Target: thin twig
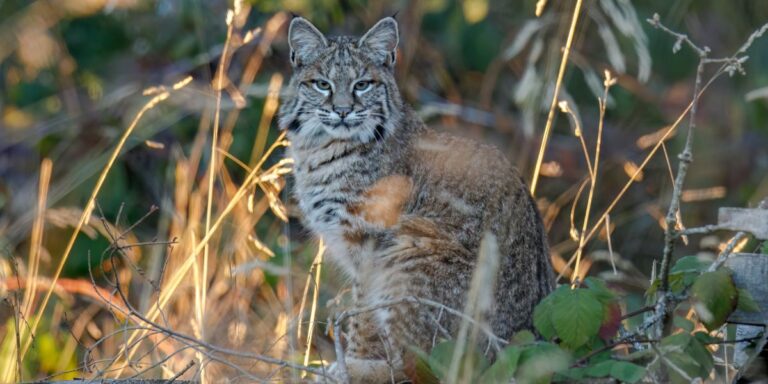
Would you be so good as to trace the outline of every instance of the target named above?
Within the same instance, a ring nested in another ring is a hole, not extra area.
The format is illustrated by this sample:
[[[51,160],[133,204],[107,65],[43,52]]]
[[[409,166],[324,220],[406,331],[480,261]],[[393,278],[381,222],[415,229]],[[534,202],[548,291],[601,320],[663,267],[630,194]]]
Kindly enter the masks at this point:
[[[709,59],[710,48],[706,47],[700,47],[691,41],[686,35],[675,32],[663,25],[657,13],[648,21],[652,26],[669,34],[677,39],[673,52],[677,52],[684,41],[701,57],[697,68],[687,134],[684,148],[679,157],[678,171],[676,175],[669,207],[665,220],[666,226],[664,234],[665,238],[659,277],[660,283],[659,296],[656,315],[661,315],[664,328],[670,328],[672,317],[666,299],[669,289],[669,275],[675,242],[678,237],[677,228],[678,222],[678,215],[683,187],[688,169],[693,160],[693,134],[696,127],[696,116],[701,93],[707,85],[724,73],[732,74],[736,71],[744,72],[741,65],[748,57],[738,57],[745,52],[756,38],[764,33],[764,27],[752,34],[741,48],[733,55],[727,58],[717,59]],[[710,63],[718,63],[722,65],[704,86],[702,82],[705,65]],[[662,330],[657,328],[657,333],[661,334]]]

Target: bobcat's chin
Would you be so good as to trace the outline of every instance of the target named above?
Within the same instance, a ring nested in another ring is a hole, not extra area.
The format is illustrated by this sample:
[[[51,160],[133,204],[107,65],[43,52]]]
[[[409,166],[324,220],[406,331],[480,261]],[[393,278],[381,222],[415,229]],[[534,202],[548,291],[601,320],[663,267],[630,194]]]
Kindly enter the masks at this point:
[[[337,125],[324,125],[323,127],[327,135],[335,139],[350,141],[354,141],[362,143],[369,143],[374,141],[378,141],[384,138],[385,132],[384,127],[373,121],[360,121],[356,122],[348,122],[340,123]]]

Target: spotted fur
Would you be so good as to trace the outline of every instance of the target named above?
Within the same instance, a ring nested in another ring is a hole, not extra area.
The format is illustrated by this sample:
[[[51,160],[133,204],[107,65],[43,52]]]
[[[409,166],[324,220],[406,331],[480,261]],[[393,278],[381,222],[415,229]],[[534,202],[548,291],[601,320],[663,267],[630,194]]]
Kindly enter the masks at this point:
[[[392,17],[381,20],[362,37],[326,37],[304,18],[295,18],[288,29],[294,72],[279,114],[279,123],[291,140],[290,154],[295,160],[295,193],[307,227],[327,243],[329,257],[352,281],[355,304],[362,307],[413,296],[429,299],[458,310],[464,309],[468,287],[475,267],[481,238],[488,231],[496,236],[501,257],[492,307],[487,320],[496,336],[507,338],[520,329],[530,328],[533,308],[552,289],[553,281],[547,243],[538,212],[520,175],[496,148],[438,133],[426,127],[401,97],[393,75],[398,41],[397,23]],[[428,351],[436,340],[454,336],[460,320],[434,307],[406,303],[380,308],[353,318],[347,328],[346,363],[352,382],[378,383],[402,380],[409,361],[409,346]]]

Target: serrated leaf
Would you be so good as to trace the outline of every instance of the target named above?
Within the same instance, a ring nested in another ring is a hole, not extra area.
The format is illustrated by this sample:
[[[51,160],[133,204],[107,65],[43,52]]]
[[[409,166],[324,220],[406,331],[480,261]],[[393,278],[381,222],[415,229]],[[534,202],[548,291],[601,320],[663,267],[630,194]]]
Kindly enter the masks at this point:
[[[738,297],[737,308],[742,311],[749,312],[759,312],[762,310],[750,293],[746,289],[738,288]]]
[[[692,295],[696,303],[694,307],[699,317],[709,331],[719,328],[723,324],[736,307],[738,296],[738,292],[733,282],[730,269],[725,268],[721,268],[715,271],[704,273],[697,278],[692,287]]]
[[[595,297],[593,293],[586,289],[572,289],[568,293],[556,297],[552,310],[552,324],[558,335],[565,345],[573,349],[585,344],[593,337],[597,335],[603,319],[603,305]]]
[[[478,381],[480,383],[486,383],[493,384],[497,383],[502,384],[506,384],[510,382],[514,376],[522,353],[522,349],[516,346],[510,346],[501,351],[497,359],[492,366],[485,371]]]
[[[544,339],[549,340],[553,338],[556,334],[556,331],[553,325],[552,320],[553,305],[554,297],[554,293],[544,299],[535,307],[533,315],[533,322],[534,326],[538,332]]]
[[[593,277],[587,277],[584,281],[585,285],[594,293],[596,298],[604,304],[606,304],[615,300],[616,296],[613,291],[608,288],[604,281],[598,279]]]
[[[622,382],[630,383],[634,383],[640,381],[646,374],[646,369],[641,366],[627,362],[620,361],[616,361],[611,367],[610,376]]]
[[[675,326],[684,330],[688,332],[692,332],[694,328],[694,323],[691,321],[683,317],[679,316],[674,316],[673,321],[674,326]]]

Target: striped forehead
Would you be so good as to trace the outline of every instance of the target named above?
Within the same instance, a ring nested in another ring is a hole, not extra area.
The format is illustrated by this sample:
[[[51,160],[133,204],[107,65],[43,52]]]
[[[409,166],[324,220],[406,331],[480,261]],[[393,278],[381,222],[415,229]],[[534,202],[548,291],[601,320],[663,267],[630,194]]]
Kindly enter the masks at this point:
[[[356,39],[348,37],[335,37],[329,39],[330,49],[328,53],[319,59],[318,66],[324,74],[331,79],[345,78],[352,79],[360,77],[364,72],[368,64],[355,45]]]

